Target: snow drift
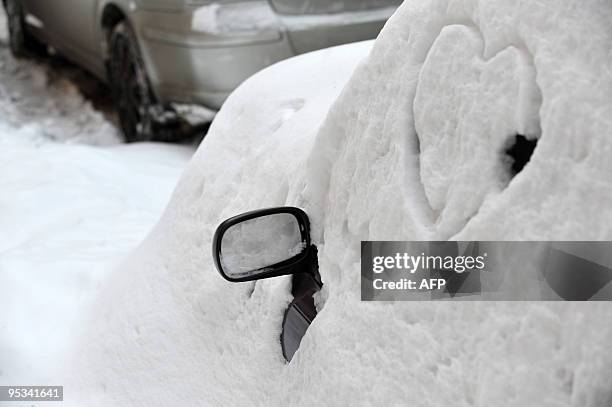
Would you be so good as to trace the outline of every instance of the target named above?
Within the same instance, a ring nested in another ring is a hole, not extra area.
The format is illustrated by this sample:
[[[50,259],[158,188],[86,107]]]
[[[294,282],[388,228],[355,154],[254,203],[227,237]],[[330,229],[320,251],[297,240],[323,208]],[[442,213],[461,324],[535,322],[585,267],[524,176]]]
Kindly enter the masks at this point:
[[[80,93],[83,88],[101,87],[96,81],[78,69],[56,59],[16,60],[10,54],[5,35],[7,30],[4,12],[0,10],[0,381],[0,385],[30,384],[48,385],[56,380],[55,369],[64,364],[79,326],[77,322],[91,304],[97,289],[117,263],[139,243],[158,219],[192,150],[188,147],[163,144],[113,145],[120,142],[118,130]],[[107,90],[101,88],[102,97]],[[102,144],[107,147],[93,147]]]
[[[351,78],[323,121],[326,110],[365,50],[346,46],[279,63],[249,80],[230,97],[182,179],[170,205],[156,229],[115,275],[92,318],[76,364],[84,405],[268,405],[560,406],[605,407],[612,405],[612,355],[607,348],[612,338],[612,306],[605,303],[360,303],[359,298],[359,240],[460,239],[464,240],[611,239],[611,201],[612,59],[612,7],[608,1],[524,1],[431,0],[405,2],[387,24],[370,53]],[[304,208],[311,218],[324,289],[318,300],[319,313],[291,364],[284,364],[278,341],[282,313],[290,298],[288,277],[248,284],[229,284],[215,273],[210,252],[211,235],[221,220],[246,210],[288,204]],[[514,178],[505,151],[517,134],[539,142],[528,164]]]
[[[141,241],[161,213],[192,150],[183,146],[157,145],[152,143],[124,146],[98,147],[49,141],[47,132],[37,125],[26,125],[16,129],[0,119],[0,232],[0,361],[0,384],[30,383],[44,385],[55,381],[54,370],[63,364],[79,329],[78,321],[91,304],[98,288],[123,257]]]

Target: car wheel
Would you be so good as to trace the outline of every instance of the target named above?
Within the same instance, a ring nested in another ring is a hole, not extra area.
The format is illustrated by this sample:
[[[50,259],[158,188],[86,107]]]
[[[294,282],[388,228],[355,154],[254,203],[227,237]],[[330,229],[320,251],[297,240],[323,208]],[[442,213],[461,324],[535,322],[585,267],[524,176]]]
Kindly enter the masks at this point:
[[[138,46],[134,32],[127,23],[122,22],[113,29],[110,38],[110,49],[109,76],[113,98],[118,111],[120,124],[127,142],[147,141],[153,139],[153,126],[152,122],[153,110],[156,106],[155,99],[150,87],[145,68]]]
[[[8,22],[9,40],[9,44],[11,51],[15,57],[20,58],[29,56],[33,54],[40,54],[47,48],[26,31],[23,8],[19,0],[5,0],[5,6]]]

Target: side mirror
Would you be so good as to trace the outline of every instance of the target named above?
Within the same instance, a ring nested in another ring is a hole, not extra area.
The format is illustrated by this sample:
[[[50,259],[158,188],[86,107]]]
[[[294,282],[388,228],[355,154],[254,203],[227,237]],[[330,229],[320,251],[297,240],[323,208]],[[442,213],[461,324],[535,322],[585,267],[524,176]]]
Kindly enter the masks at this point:
[[[309,219],[305,212],[300,209],[292,207],[280,207],[254,211],[233,217],[223,222],[216,230],[213,241],[213,256],[216,268],[225,279],[232,282],[242,282],[310,271],[308,264],[314,251],[316,256],[316,249],[311,245]]]

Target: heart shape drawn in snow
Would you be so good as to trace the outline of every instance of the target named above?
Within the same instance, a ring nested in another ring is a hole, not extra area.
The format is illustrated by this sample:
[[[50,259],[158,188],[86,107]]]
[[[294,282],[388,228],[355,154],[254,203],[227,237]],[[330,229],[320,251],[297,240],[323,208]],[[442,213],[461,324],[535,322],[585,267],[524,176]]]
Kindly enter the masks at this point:
[[[484,43],[482,35],[476,27],[464,25],[449,25],[444,27],[430,49],[421,69],[413,107],[416,128],[420,145],[420,173],[428,201],[436,217],[437,235],[449,237],[459,232],[478,211],[488,195],[499,193],[507,186],[511,178],[509,158],[504,153],[518,133],[534,140],[541,134],[539,113],[542,97],[536,82],[536,74],[531,55],[526,48],[518,44],[509,46],[487,59],[483,58]]]

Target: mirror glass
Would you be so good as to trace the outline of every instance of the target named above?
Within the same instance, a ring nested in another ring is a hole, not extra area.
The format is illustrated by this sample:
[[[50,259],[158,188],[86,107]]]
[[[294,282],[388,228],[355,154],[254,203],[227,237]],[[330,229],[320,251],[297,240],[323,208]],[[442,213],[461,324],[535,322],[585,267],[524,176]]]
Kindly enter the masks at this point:
[[[299,255],[306,249],[306,242],[302,240],[299,222],[294,215],[287,213],[277,213],[251,219],[235,224],[225,231],[222,238],[220,252],[220,260],[224,273],[231,278],[241,278],[266,272],[266,268]]]

